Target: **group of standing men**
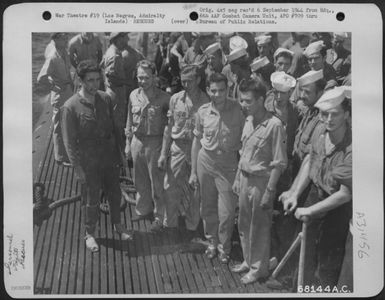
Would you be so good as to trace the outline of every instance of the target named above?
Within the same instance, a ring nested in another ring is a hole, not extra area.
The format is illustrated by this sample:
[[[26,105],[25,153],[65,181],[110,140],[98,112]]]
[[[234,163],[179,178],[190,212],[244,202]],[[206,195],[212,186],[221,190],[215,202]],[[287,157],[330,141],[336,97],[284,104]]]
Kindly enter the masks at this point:
[[[153,214],[152,231],[179,227],[178,218],[183,215],[188,236],[196,236],[201,218],[208,243],[206,254],[210,259],[217,255],[222,264],[230,262],[231,242],[236,216],[244,261],[232,267],[232,272],[246,272],[241,281],[246,284],[268,276],[271,268],[271,253],[281,258],[291,237],[289,227],[295,232],[298,221],[309,222],[305,277],[308,284],[336,285],[343,261],[351,211],[351,136],[350,113],[350,52],[343,47],[347,33],[295,33],[279,47],[278,33],[265,33],[256,37],[251,33],[165,33],[157,36],[157,64],[144,60],[138,52],[127,46],[127,32],[110,33],[110,45],[103,57],[97,45],[94,49],[87,45],[97,37],[86,32],[71,40],[68,54],[65,49],[66,33],[52,34],[54,45],[39,76],[40,80],[47,78],[52,87],[51,97],[54,108],[54,147],[59,150],[62,132],[65,149],[63,156],[55,149],[55,160],[65,161],[65,156],[87,188],[86,225],[86,242],[89,249],[97,252],[98,246],[94,238],[100,188],[107,192],[114,227],[123,239],[132,239],[132,234],[120,225],[119,207],[120,197],[118,170],[122,151],[133,163],[133,179],[136,189],[136,213],[140,219]],[[73,89],[69,71],[70,61],[76,69],[80,87]],[[105,92],[99,91],[102,69]],[[280,216],[272,225],[274,211]]]

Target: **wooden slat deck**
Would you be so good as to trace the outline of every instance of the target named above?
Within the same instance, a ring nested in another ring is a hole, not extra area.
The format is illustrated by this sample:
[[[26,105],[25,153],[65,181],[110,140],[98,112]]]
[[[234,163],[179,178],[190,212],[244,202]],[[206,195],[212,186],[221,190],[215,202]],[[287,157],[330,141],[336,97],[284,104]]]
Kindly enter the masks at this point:
[[[82,204],[79,201],[56,208],[52,213],[51,217],[39,226],[34,225],[34,293],[39,294],[196,294],[235,293],[253,293],[270,292],[264,283],[257,283],[246,286],[240,283],[240,274],[230,273],[229,266],[220,264],[217,258],[210,260],[205,257],[203,244],[186,243],[180,233],[167,231],[156,234],[150,232],[150,221],[130,222],[135,213],[134,207],[130,205],[122,212],[122,219],[128,228],[134,229],[135,235],[134,241],[122,241],[113,233],[109,215],[101,214],[97,233],[100,251],[93,254],[85,249]],[[49,126],[50,122],[49,111],[44,113],[38,127],[33,136],[35,145],[33,155],[34,181],[45,184],[47,197],[53,201],[66,197],[74,196],[80,193],[80,186],[77,182],[72,168],[60,166],[54,162],[53,149]],[[235,242],[232,255],[235,263],[240,262],[241,248]]]

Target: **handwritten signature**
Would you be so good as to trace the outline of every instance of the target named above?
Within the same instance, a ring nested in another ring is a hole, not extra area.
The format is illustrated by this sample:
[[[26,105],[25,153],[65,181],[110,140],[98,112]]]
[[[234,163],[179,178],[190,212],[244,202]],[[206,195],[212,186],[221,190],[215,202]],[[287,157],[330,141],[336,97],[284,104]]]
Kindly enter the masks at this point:
[[[7,270],[9,275],[12,275],[12,273],[18,271],[20,268],[25,269],[25,240],[21,240],[20,243],[19,247],[15,246],[14,243],[14,238],[13,234],[7,234],[6,236],[6,240],[8,244],[8,248],[7,253],[8,258],[4,264],[5,269]]]

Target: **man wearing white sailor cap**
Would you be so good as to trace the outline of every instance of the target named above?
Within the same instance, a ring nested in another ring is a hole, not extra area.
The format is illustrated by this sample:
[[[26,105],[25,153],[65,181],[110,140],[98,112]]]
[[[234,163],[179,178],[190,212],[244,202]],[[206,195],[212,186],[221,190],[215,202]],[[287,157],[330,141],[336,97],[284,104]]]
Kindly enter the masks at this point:
[[[277,196],[289,189],[292,181],[291,166],[293,148],[297,127],[298,129],[299,118],[299,114],[295,104],[289,101],[291,93],[296,84],[295,78],[282,71],[280,72],[275,72],[271,75],[272,89],[266,96],[265,106],[267,110],[280,119],[284,126],[286,137],[286,152],[288,160],[288,168],[285,169],[281,175],[276,186],[277,192]],[[290,231],[294,231],[293,221],[283,216],[283,211],[282,205],[275,199],[274,204],[274,209],[277,211],[282,213],[274,215],[274,220],[272,228],[272,244],[273,244],[271,256],[281,259],[292,242]]]
[[[351,131],[348,121],[350,114],[350,101],[347,97],[346,90],[342,87],[327,90],[314,106],[319,109],[322,126],[318,126],[314,135],[314,139],[310,145],[309,158],[303,162],[301,169],[290,191],[290,197],[286,198],[283,203],[285,210],[291,213],[295,212],[295,216],[299,221],[308,222],[307,235],[304,282],[305,285],[317,284],[323,287],[337,285],[345,251],[345,244],[349,228],[349,223],[352,213],[351,201],[352,197],[352,160]],[[309,195],[303,205],[298,205],[298,199],[309,183],[313,183]]]
[[[270,78],[271,74],[275,71],[274,65],[270,62],[267,56],[264,56],[259,58],[255,58],[251,64],[250,65],[250,70],[252,71],[251,78],[255,80],[260,81],[265,87],[267,91],[271,89],[271,83]]]
[[[278,48],[274,53],[274,60],[275,70],[278,71],[282,71],[286,73],[287,73],[291,65],[294,53],[294,52],[285,48]]]
[[[345,32],[334,32],[332,42],[332,48],[327,50],[326,58],[326,62],[331,65],[332,65],[336,72],[337,76],[337,81],[342,82],[349,73],[351,66],[350,59],[351,61],[351,52],[344,47],[344,41],[348,38],[348,34]]]

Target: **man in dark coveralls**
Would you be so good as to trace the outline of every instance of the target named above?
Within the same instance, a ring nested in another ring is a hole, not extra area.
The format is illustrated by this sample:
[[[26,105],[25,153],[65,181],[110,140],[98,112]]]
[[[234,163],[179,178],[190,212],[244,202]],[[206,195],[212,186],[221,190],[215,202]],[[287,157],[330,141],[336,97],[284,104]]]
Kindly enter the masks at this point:
[[[95,62],[88,60],[79,63],[77,71],[81,84],[80,90],[66,102],[62,109],[62,130],[64,143],[70,162],[75,167],[75,172],[86,191],[85,223],[86,231],[85,239],[87,248],[93,252],[99,251],[99,247],[94,237],[97,222],[99,218],[99,209],[100,189],[104,189],[109,202],[111,219],[115,230],[123,240],[132,240],[132,235],[120,222],[120,206],[121,192],[119,183],[120,159],[119,144],[121,144],[120,137],[113,116],[113,107],[110,97],[105,93],[98,90],[101,78],[101,71]]]
[[[308,223],[305,264],[304,285],[319,285],[324,288],[328,286],[332,288],[337,285],[345,250],[345,243],[349,228],[349,221],[351,217],[352,181],[352,161],[351,130],[348,122],[350,115],[350,103],[346,96],[344,87],[337,87],[326,92],[315,105],[319,110],[322,123],[316,128],[315,137],[311,145],[308,157],[304,161],[294,183],[284,198],[281,195],[285,211],[294,212],[297,219]],[[298,205],[298,198],[310,182],[314,183],[304,205]]]

